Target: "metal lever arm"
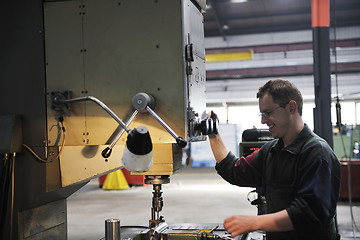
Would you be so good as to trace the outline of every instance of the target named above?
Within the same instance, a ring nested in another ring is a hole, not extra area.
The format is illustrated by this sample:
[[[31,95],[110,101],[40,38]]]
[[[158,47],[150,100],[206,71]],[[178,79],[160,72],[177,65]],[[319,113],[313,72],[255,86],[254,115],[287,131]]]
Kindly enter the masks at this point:
[[[105,148],[102,152],[102,157],[106,158],[110,157],[112,150],[112,149],[117,142],[125,131],[130,132],[130,130],[128,127],[131,122],[134,118],[138,112],[136,109],[135,111],[127,122],[126,124],[109,108],[102,102],[98,99],[94,97],[90,96],[71,99],[65,99],[63,95],[60,93],[56,93],[53,98],[53,104],[57,106],[60,106],[69,103],[89,100],[94,102],[97,104],[108,113],[111,117],[115,119],[123,129],[122,129],[112,142],[109,147]]]
[[[177,135],[162,119],[148,106],[146,106],[146,110],[157,120],[176,140],[177,143],[179,147],[184,148],[187,144],[187,142],[182,138]]]
[[[58,105],[62,103],[64,104],[74,102],[84,101],[89,100],[94,102],[100,106],[103,109],[113,118],[121,125],[121,127],[125,129],[125,131],[130,132],[130,130],[124,122],[109,108],[102,102],[98,99],[94,97],[90,96],[77,98],[71,99],[62,99],[60,96],[56,95],[55,95],[53,99],[53,103]]]
[[[110,157],[112,150],[112,149],[121,137],[122,135],[125,131],[125,129],[122,129],[114,139],[110,145],[102,151],[102,155],[105,159],[106,158]],[[139,111],[135,110],[131,117],[129,119],[126,123],[126,126],[129,126],[133,119],[134,119],[138,112]]]
[[[175,138],[177,143],[179,147],[184,148],[187,144],[187,143],[184,139],[180,137],[162,120],[152,109],[155,105],[155,99],[150,95],[146,93],[142,92],[140,92],[133,97],[132,102],[134,108],[140,111],[147,110],[170,134]]]

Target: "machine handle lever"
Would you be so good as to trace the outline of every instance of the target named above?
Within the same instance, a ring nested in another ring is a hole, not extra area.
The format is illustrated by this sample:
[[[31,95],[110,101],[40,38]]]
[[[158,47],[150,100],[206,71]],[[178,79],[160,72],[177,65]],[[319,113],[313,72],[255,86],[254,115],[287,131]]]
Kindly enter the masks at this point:
[[[112,152],[112,148],[108,147],[106,148],[102,151],[102,157],[105,158],[109,158]]]
[[[89,100],[94,102],[97,104],[104,110],[115,120],[120,124],[122,128],[123,128],[128,132],[130,132],[130,130],[124,122],[109,108],[102,102],[98,99],[94,97],[90,96],[76,98],[70,99],[62,99],[59,95],[55,95],[52,100],[54,104],[58,104],[56,105],[70,103],[74,102],[85,101]]]
[[[122,135],[125,131],[125,129],[122,129],[114,139],[110,145],[102,151],[102,155],[105,159],[106,158],[110,157],[112,150],[112,149],[121,137]],[[139,111],[135,110],[131,117],[129,119],[126,123],[127,128],[128,127],[135,117]]]
[[[65,93],[55,92],[52,99],[54,106],[67,109],[64,105],[65,104],[74,102],[85,101],[92,101],[99,105],[102,109],[106,111],[114,120],[116,120],[123,129],[122,129],[112,142],[109,147],[105,148],[102,152],[102,157],[106,158],[110,157],[112,150],[112,149],[118,141],[124,132],[125,131],[129,133],[131,131],[128,127],[137,114],[139,110],[135,110],[131,117],[129,119],[126,124],[108,107],[102,102],[98,99],[94,97],[90,96],[76,98],[70,99],[66,99]]]
[[[183,148],[186,147],[187,143],[183,138],[179,137],[175,139],[177,140],[176,141],[179,147]]]
[[[177,135],[162,119],[148,106],[146,106],[146,110],[157,120],[176,140],[177,143],[179,147],[184,148],[187,144],[187,142],[182,138]]]

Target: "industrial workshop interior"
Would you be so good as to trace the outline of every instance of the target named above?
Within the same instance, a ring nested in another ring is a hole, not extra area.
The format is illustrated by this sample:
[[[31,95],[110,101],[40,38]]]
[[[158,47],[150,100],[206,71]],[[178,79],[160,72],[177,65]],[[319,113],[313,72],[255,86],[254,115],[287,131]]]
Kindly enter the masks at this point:
[[[303,99],[302,121],[332,148],[339,161],[339,197],[333,217],[339,239],[360,239],[360,0],[61,0],[3,0],[0,7],[1,28],[0,97],[0,175],[1,179],[0,240],[34,240],[65,239],[74,240],[260,240],[267,239],[266,229],[256,229],[233,236],[223,221],[234,215],[261,217],[264,213],[259,188],[235,186],[218,175],[210,141],[220,133],[226,148],[239,158],[249,156],[273,139],[270,128],[263,120],[276,110],[260,113],[257,95],[259,88],[271,79],[284,79],[294,84],[301,92]],[[312,231],[308,231],[306,239],[312,239]]]

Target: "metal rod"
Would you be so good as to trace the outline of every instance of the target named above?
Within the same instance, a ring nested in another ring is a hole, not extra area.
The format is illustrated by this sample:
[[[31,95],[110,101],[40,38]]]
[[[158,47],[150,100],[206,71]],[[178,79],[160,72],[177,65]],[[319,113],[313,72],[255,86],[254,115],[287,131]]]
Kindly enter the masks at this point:
[[[86,96],[88,97],[83,97],[71,99],[61,99],[57,97],[56,97],[52,100],[57,103],[67,103],[83,101],[89,100],[94,102],[100,106],[103,109],[113,118],[126,130],[124,131],[130,132],[130,130],[124,122],[109,108],[102,102],[98,99],[94,97],[90,96]]]
[[[125,130],[124,127],[115,138],[109,146],[109,149],[112,149],[121,137]],[[127,128],[128,127],[135,117],[137,115],[138,111],[139,110],[135,110],[131,117],[129,119],[126,123]]]
[[[157,119],[162,126],[176,139],[178,139],[179,138],[177,134],[160,118],[148,105],[146,108],[146,110],[156,119]]]

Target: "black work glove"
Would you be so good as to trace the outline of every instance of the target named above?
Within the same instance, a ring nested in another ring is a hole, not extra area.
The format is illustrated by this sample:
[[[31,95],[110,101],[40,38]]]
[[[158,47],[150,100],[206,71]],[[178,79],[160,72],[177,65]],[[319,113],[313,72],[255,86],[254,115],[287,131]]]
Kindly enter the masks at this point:
[[[207,114],[207,117],[212,119],[213,120],[212,133],[208,135],[210,139],[211,138],[215,138],[218,133],[219,121],[217,114],[212,111],[211,112]]]

